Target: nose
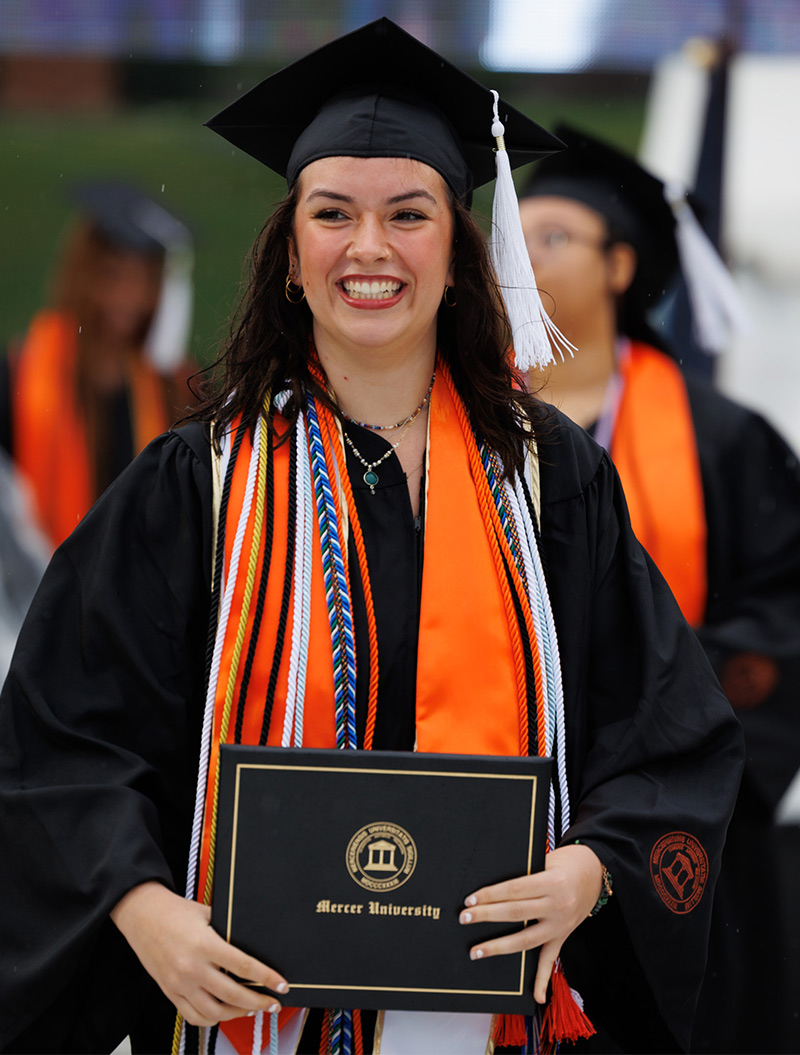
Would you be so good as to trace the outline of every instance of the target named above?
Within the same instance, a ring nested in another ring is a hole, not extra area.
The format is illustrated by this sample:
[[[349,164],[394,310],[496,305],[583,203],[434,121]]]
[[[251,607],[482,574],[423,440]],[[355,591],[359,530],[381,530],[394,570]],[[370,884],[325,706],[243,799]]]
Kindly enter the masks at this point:
[[[347,251],[348,259],[367,263],[386,259],[391,255],[385,231],[378,218],[371,214],[365,214],[360,218]]]

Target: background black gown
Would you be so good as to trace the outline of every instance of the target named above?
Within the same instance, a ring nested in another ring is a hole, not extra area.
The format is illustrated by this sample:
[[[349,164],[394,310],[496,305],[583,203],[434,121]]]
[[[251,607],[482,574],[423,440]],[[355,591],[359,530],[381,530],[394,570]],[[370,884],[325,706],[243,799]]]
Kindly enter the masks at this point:
[[[164,1052],[170,1047],[173,1013],[108,919],[108,912],[130,887],[152,878],[183,890],[198,756],[210,591],[211,541],[211,457],[202,427],[190,426],[158,439],[126,470],[56,553],[26,620],[0,704],[0,943],[0,1047],[10,1052],[109,1051],[128,1033],[139,1051]],[[542,545],[559,639],[567,715],[567,759],[574,818],[567,837],[591,845],[613,873],[615,893],[606,909],[579,927],[564,949],[568,980],[584,994],[588,1014],[608,1032],[619,1051],[670,1051],[687,1049],[693,1008],[703,968],[714,878],[742,764],[741,732],[701,650],[659,574],[632,535],[618,480],[607,456],[580,430],[563,418],[541,453]],[[676,914],[659,896],[650,874],[651,852],[658,839],[672,831],[689,832],[705,847],[710,864],[705,892],[693,912]],[[390,532],[414,530],[413,519],[399,519]],[[404,578],[413,597],[418,589],[418,570]],[[372,538],[369,568],[380,567]],[[383,590],[379,571],[372,591]]]
[[[732,700],[745,734],[746,764],[738,800],[728,834],[713,916],[708,970],[698,1008],[691,1050],[716,1053],[793,1052],[800,1050],[800,915],[796,903],[797,876],[787,877],[787,865],[797,860],[797,832],[774,827],[775,809],[800,765],[800,466],[794,453],[763,417],[725,398],[703,381],[689,377],[687,384],[700,461],[708,528],[708,601],[698,636]]]

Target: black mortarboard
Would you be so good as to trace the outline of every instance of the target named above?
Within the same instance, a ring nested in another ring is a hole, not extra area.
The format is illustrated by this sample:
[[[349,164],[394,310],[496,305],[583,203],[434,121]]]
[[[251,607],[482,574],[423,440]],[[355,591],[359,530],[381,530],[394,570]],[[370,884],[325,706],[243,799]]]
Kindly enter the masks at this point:
[[[410,157],[425,163],[440,173],[459,198],[495,178],[494,140],[491,133],[493,101],[490,90],[384,17],[329,43],[265,79],[206,123],[209,127],[293,184],[300,170],[311,161],[330,156],[381,157]],[[512,167],[544,157],[563,146],[556,138],[503,100],[498,107]]]
[[[601,214],[611,226],[614,238],[628,242],[636,249],[638,257],[636,292],[648,309],[654,306],[666,291],[679,262],[673,209],[665,197],[663,182],[644,169],[635,159],[612,146],[566,124],[560,124],[555,132],[568,148],[538,164],[520,194],[520,198],[552,195],[576,200]]]
[[[85,182],[71,188],[69,197],[73,204],[114,244],[122,248],[144,253],[163,252],[179,247],[191,247],[191,236],[186,226],[159,204],[128,183],[114,180]]]

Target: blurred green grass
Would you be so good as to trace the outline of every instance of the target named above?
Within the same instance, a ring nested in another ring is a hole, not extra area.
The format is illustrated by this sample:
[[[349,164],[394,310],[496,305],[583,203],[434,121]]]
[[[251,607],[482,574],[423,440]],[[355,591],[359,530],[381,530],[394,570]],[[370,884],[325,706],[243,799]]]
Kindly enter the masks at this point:
[[[67,192],[70,185],[88,179],[111,177],[129,179],[178,215],[192,230],[196,240],[195,313],[191,350],[198,362],[208,363],[227,330],[228,318],[238,299],[249,250],[272,206],[284,193],[283,181],[202,126],[219,107],[192,102],[125,108],[105,116],[0,116],[0,291],[0,347],[23,333],[32,315],[44,303],[50,271],[71,213]],[[547,91],[499,86],[509,100],[548,128],[563,118],[634,151],[637,147],[644,107],[643,91],[605,98],[599,92]],[[476,193],[474,209],[479,219],[491,211],[490,187]]]

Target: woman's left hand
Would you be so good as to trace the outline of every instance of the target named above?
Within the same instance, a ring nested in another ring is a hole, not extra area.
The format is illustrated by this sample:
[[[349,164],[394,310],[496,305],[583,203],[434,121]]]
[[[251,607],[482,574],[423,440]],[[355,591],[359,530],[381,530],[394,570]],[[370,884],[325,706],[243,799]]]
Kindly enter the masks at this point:
[[[600,896],[602,888],[602,863],[588,846],[570,843],[547,854],[544,871],[483,888],[466,898],[459,920],[463,924],[532,920],[532,924],[513,934],[480,943],[470,950],[471,959],[514,953],[540,946],[538,967],[534,985],[534,996],[538,1004],[544,1004],[553,967],[565,940],[590,913]]]

